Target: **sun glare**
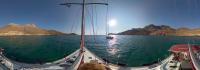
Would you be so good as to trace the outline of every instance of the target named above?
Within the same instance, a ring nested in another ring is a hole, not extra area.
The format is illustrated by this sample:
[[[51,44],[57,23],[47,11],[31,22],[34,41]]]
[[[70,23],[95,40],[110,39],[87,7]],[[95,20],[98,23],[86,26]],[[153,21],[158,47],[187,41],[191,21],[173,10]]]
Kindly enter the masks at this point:
[[[115,26],[117,22],[116,19],[112,19],[108,21],[110,22],[108,23],[110,27],[111,27]]]

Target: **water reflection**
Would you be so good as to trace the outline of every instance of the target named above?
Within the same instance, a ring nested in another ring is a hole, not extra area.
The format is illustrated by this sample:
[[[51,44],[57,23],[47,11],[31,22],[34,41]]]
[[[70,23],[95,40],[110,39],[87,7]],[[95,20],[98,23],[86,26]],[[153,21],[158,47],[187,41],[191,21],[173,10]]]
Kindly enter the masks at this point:
[[[119,50],[117,47],[118,43],[117,42],[117,36],[115,35],[109,35],[113,37],[113,39],[107,39],[108,43],[108,45],[107,49],[108,53],[112,54],[110,55],[115,55]]]

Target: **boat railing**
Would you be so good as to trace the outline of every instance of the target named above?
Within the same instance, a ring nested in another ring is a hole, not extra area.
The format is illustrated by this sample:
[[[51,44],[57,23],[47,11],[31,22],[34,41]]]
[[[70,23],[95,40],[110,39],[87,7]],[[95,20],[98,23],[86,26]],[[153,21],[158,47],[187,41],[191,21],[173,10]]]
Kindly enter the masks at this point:
[[[83,54],[80,54],[80,56],[78,56],[72,66],[69,67],[68,70],[77,70],[79,66],[80,65],[82,60],[84,56],[83,55],[85,54],[81,53]]]
[[[169,60],[169,59],[173,57],[173,55],[170,55],[170,56],[160,62],[147,66],[143,66],[135,67],[127,67],[132,69],[139,68],[144,68],[151,69],[159,66],[160,65],[167,63]],[[120,66],[115,64],[109,63],[109,65],[117,67],[123,67],[125,66]]]
[[[198,70],[200,70],[200,65],[196,59],[196,58],[192,49],[190,45],[188,44],[189,49],[189,53],[190,57],[195,69]]]
[[[65,61],[65,59],[67,59],[74,56],[75,54],[79,53],[80,49],[77,50],[71,54],[59,60],[52,62],[55,63],[59,63]]]
[[[164,60],[163,60],[162,64],[164,64],[160,66],[160,69],[163,70],[168,70],[166,68],[167,64],[173,57],[173,55],[170,55],[169,57]]]
[[[3,55],[2,54],[0,55],[1,57],[2,62],[4,62],[4,65],[11,70],[14,70],[14,66],[12,62],[7,58]]]
[[[157,63],[153,65],[157,65],[153,68],[158,67],[157,69],[162,70],[168,70],[166,67],[168,63],[168,61],[169,63],[171,59],[172,60],[174,56],[172,55],[170,55],[170,56],[166,58],[162,61],[158,63]],[[176,62],[176,64],[177,64],[177,63]],[[150,67],[150,69],[151,69],[151,68]]]
[[[98,59],[104,63],[106,62],[101,58],[97,56],[86,48],[84,46],[84,49],[90,53],[94,56],[95,56],[95,59]]]

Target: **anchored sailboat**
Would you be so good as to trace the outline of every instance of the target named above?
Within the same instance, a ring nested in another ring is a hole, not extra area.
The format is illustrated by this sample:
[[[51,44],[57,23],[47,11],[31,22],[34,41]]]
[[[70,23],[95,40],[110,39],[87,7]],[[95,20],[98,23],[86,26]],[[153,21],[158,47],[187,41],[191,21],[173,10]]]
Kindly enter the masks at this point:
[[[106,39],[111,39],[115,38],[111,36],[109,32],[109,28],[108,17],[108,7],[107,7],[106,20]]]

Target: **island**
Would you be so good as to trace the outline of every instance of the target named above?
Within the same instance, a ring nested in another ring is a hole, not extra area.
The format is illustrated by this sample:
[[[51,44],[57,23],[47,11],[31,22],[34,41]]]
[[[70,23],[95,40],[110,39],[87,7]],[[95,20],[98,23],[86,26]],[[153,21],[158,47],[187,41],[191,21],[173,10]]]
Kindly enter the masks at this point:
[[[180,28],[173,28],[169,26],[165,25],[159,25],[161,26],[157,25],[151,24],[149,25],[148,25],[142,28],[133,28],[129,30],[124,31],[119,33],[116,33],[116,35],[166,35],[181,36],[200,36],[200,28],[191,29],[189,28],[184,27]]]
[[[9,24],[5,26],[0,28],[0,36],[11,36],[26,35],[77,35],[74,33],[65,33],[54,30],[50,30],[44,29],[38,27],[34,24],[23,24],[25,25],[20,24],[22,25],[14,23],[9,23]]]

